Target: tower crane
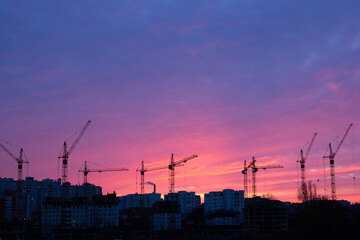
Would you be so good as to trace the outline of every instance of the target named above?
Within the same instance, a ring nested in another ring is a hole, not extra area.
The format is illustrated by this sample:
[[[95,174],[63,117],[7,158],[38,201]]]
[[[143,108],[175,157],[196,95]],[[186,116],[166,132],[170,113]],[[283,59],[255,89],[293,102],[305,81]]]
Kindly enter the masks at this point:
[[[301,159],[297,162],[300,162],[301,168],[301,190],[302,196],[305,198],[302,200],[307,201],[307,191],[305,177],[305,164],[306,160],[308,157],[310,151],[313,145],[315,139],[317,135],[317,133],[314,133],[314,134],[306,152],[305,156],[304,156],[302,148],[300,151],[300,157]]]
[[[185,166],[184,165],[185,163],[190,160],[194,158],[198,157],[198,156],[194,154],[190,156],[189,156],[177,161],[174,161],[174,154],[171,154],[171,161],[168,167],[170,171],[169,174],[169,192],[171,193],[175,193],[175,167]]]
[[[5,152],[9,154],[11,158],[12,158],[17,162],[18,166],[17,180],[20,181],[22,180],[22,167],[24,163],[29,163],[28,161],[24,161],[23,158],[23,148],[20,149],[20,153],[18,158],[13,155],[10,151],[1,144],[0,145],[0,146]]]
[[[16,194],[15,201],[15,207],[14,212],[15,218],[19,219],[23,219],[24,218],[23,213],[23,196],[21,193],[22,190],[21,187],[22,174],[23,164],[26,163],[28,164],[29,162],[23,160],[23,148],[20,149],[19,157],[17,158],[6,148],[1,143],[0,146],[5,152],[9,154],[11,158],[12,158],[16,161],[18,165],[17,180]]]
[[[247,169],[252,169],[252,183],[253,193],[253,197],[256,197],[256,173],[258,170],[259,169],[264,169],[262,170],[268,169],[279,168],[283,168],[283,166],[281,165],[276,165],[258,166],[256,164],[256,160],[254,156],[252,159],[252,162],[247,166],[246,171],[246,175],[247,173]],[[245,190],[245,185],[244,187],[244,192]],[[247,179],[247,176],[246,177]]]
[[[78,143],[88,127],[90,125],[91,121],[89,119],[88,121],[85,126],[84,126],[76,139],[68,151],[67,148],[67,144],[65,140],[63,147],[63,152],[58,158],[58,159],[62,158],[62,183],[68,182],[67,181],[67,176],[68,160],[70,155]]]
[[[88,169],[87,166],[87,161],[85,161],[84,168],[83,170],[79,170],[79,172],[83,172],[84,176],[84,183],[87,183],[87,176],[89,172],[96,172],[100,173],[105,172],[124,171],[128,171],[128,169],[126,168],[114,168],[98,169]]]
[[[144,186],[145,184],[144,173],[147,172],[160,170],[168,168],[168,166],[166,165],[157,167],[149,168],[145,168],[144,165],[144,161],[142,161],[140,170],[139,168],[135,171],[140,171],[141,175],[141,195],[144,195]]]
[[[329,158],[330,162],[330,166],[331,184],[331,196],[332,200],[336,200],[336,191],[335,176],[334,161],[337,154],[346,137],[350,130],[353,124],[352,122],[348,127],[340,142],[335,151],[332,150],[332,146],[330,142],[329,145],[329,155],[326,155],[322,158]]]

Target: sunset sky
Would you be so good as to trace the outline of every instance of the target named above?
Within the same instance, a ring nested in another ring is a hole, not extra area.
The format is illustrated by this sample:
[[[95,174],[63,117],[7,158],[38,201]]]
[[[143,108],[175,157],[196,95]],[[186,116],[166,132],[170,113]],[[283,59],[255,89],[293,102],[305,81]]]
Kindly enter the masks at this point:
[[[18,155],[19,146],[23,147],[29,162],[29,175],[39,180],[58,177],[58,157],[65,139],[71,145],[76,135],[89,119],[92,123],[69,158],[69,182],[78,184],[78,171],[87,160],[90,168],[128,167],[129,172],[89,173],[88,181],[103,187],[103,193],[115,191],[118,196],[140,192],[139,173],[136,186],[136,170],[143,160],[146,167],[167,165],[173,152],[176,160],[194,154],[199,156],[176,169],[176,190],[194,191],[200,194],[227,188],[243,190],[243,176],[241,172],[245,160],[249,161],[255,155],[260,165],[281,164],[283,169],[258,170],[257,179],[259,195],[270,193],[281,201],[296,201],[299,172],[297,161],[301,147],[305,149],[315,131],[319,133],[306,163],[306,178],[318,183],[318,194],[330,194],[329,159],[322,160],[330,141],[336,146],[350,123],[355,123],[335,159],[337,197],[354,202],[360,200],[360,1],[259,1],[255,0],[198,1],[0,1],[0,141],[14,154]],[[17,164],[0,148],[0,177],[16,178]],[[145,181],[155,182],[159,193],[168,193],[168,170],[145,173]],[[146,185],[145,192],[150,193],[153,186]]]

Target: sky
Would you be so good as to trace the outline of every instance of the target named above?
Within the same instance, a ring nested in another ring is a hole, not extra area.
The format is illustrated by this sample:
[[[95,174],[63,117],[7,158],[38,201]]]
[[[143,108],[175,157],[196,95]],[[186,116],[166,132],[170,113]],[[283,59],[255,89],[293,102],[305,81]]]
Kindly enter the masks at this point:
[[[140,192],[140,175],[136,170],[144,160],[145,168],[168,165],[173,152],[176,161],[196,153],[198,157],[175,169],[177,190],[194,191],[199,194],[226,189],[244,190],[243,173],[244,160],[250,161],[253,155],[261,166],[281,164],[285,168],[261,170],[257,173],[257,195],[270,194],[281,201],[296,201],[300,174],[298,160],[300,149],[306,149],[313,134],[318,133],[306,163],[306,178],[316,183],[319,195],[330,194],[329,159],[323,159],[329,143],[336,147],[350,123],[354,124],[335,158],[337,198],[360,203],[360,14],[360,1],[261,1],[255,0],[201,1],[5,1],[0,1],[0,142],[17,156],[19,147],[23,147],[29,162],[28,174],[38,180],[59,177],[58,157],[65,140],[70,146],[87,120],[93,121],[69,157],[68,180],[73,184],[82,183],[82,177],[78,172],[88,160],[88,168],[129,168],[128,172],[89,173],[88,182],[103,186],[103,193],[116,191],[118,196]],[[145,181],[156,183],[158,192],[164,194],[168,192],[168,170],[145,172]],[[0,177],[16,178],[17,164],[0,148]],[[150,193],[154,187],[146,184],[145,192]]]

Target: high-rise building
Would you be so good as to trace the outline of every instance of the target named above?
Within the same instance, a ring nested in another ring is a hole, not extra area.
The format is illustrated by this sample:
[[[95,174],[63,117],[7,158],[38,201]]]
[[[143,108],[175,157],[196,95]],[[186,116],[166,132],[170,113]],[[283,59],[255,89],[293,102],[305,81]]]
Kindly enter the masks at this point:
[[[230,189],[226,189],[220,192],[212,192],[205,194],[204,199],[204,213],[206,217],[206,225],[240,225],[241,223],[242,216],[244,205],[244,191],[242,190],[237,191]]]
[[[27,201],[25,193],[23,189],[17,190],[17,183],[14,179],[8,178],[0,178],[0,199],[2,199],[2,214],[0,217],[6,220],[23,219],[27,217],[26,213]],[[22,187],[22,181],[20,184]]]
[[[213,213],[235,211],[233,212],[241,213],[244,207],[244,191],[242,190],[237,191],[230,189],[225,189],[225,190],[217,192],[211,192],[207,194],[204,195],[204,209],[205,215],[208,215]]]
[[[84,197],[90,199],[94,196],[102,195],[102,191],[101,187],[86,183],[82,185],[72,185],[68,183],[61,185],[61,179],[55,180],[49,179],[45,179],[41,181],[37,181],[32,177],[25,177],[27,178],[20,183],[21,188],[19,192],[17,189],[17,182],[10,178],[0,178],[0,194],[2,213],[0,218],[10,220],[18,218],[19,219],[30,219],[35,211],[36,212],[40,213],[44,203],[47,198],[58,198],[63,197],[63,200],[70,200],[75,197]]]
[[[92,226],[97,227],[119,226],[120,213],[119,202],[119,198],[115,196],[117,195],[114,192],[113,194],[109,194],[101,196],[97,196],[93,197],[93,199],[91,209],[91,222]]]
[[[73,185],[72,188],[72,196],[75,197],[85,197],[91,199],[95,196],[99,196],[102,195],[102,189],[100,186],[96,186],[92,184],[88,183],[84,183],[81,185]]]
[[[15,191],[16,189],[16,181],[14,179],[10,178],[0,178],[0,196],[4,194],[5,194],[5,192],[10,190]]]
[[[154,232],[155,231],[180,230],[181,228],[181,215],[179,211],[179,204],[175,201],[164,201],[160,202],[155,202],[152,208],[153,212],[151,216],[151,226]]]
[[[256,198],[248,198],[245,200],[244,217],[244,229],[247,231],[261,232],[280,231],[288,231],[288,209],[285,203],[275,200],[265,199],[267,198],[254,197]]]
[[[89,227],[91,219],[90,216],[90,200],[86,198],[74,198],[70,201],[65,200],[61,198],[47,198],[44,204],[42,211],[42,228],[44,235],[49,234],[53,230],[61,225],[64,229],[78,229],[82,228]]]
[[[22,188],[24,195],[24,203],[25,217],[26,219],[30,219],[33,212],[41,209],[41,184],[32,177],[26,177],[26,178],[22,183]]]
[[[168,194],[164,196],[165,201],[174,201],[178,202],[180,208],[180,212],[182,216],[182,218],[184,218],[190,214],[195,208],[200,206],[201,204],[201,199],[199,195],[195,195],[195,192],[194,192],[178,191],[180,192],[172,193],[168,193]]]
[[[43,203],[47,197],[51,197],[56,198],[61,197],[61,191],[62,193],[61,184],[61,179],[56,180],[50,179],[45,179],[41,181],[41,203]]]

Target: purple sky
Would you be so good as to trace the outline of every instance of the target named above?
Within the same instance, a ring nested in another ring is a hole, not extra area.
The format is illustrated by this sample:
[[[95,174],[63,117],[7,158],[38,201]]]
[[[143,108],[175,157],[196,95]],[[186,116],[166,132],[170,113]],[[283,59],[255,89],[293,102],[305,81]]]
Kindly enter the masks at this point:
[[[284,164],[284,169],[269,170],[258,174],[259,192],[273,194],[281,200],[296,200],[298,153],[315,131],[319,133],[307,163],[308,179],[320,179],[319,191],[323,193],[324,170],[322,157],[329,142],[342,133],[352,121],[354,126],[335,160],[338,197],[360,202],[360,129],[360,1],[281,1],[230,0],[223,1],[0,1],[0,139],[23,147],[30,161],[30,175],[38,179],[57,177],[57,160],[63,141],[68,139],[90,119],[92,124],[70,157],[69,164],[69,179],[74,185],[79,181],[77,172],[86,160],[108,167],[128,167],[130,172],[116,173],[89,174],[89,181],[103,186],[105,192],[116,190],[119,195],[136,192],[135,170],[143,159],[147,166],[169,163],[171,152],[179,158],[193,154],[200,156],[177,170],[177,189],[201,193],[226,188],[243,189],[242,160],[256,156],[265,163]],[[16,164],[4,151],[0,151],[0,177],[16,177]],[[167,192],[167,171],[146,174],[145,179],[156,183],[161,194]],[[5,145],[13,152],[19,151],[15,146]],[[325,162],[327,179],[329,163]]]

